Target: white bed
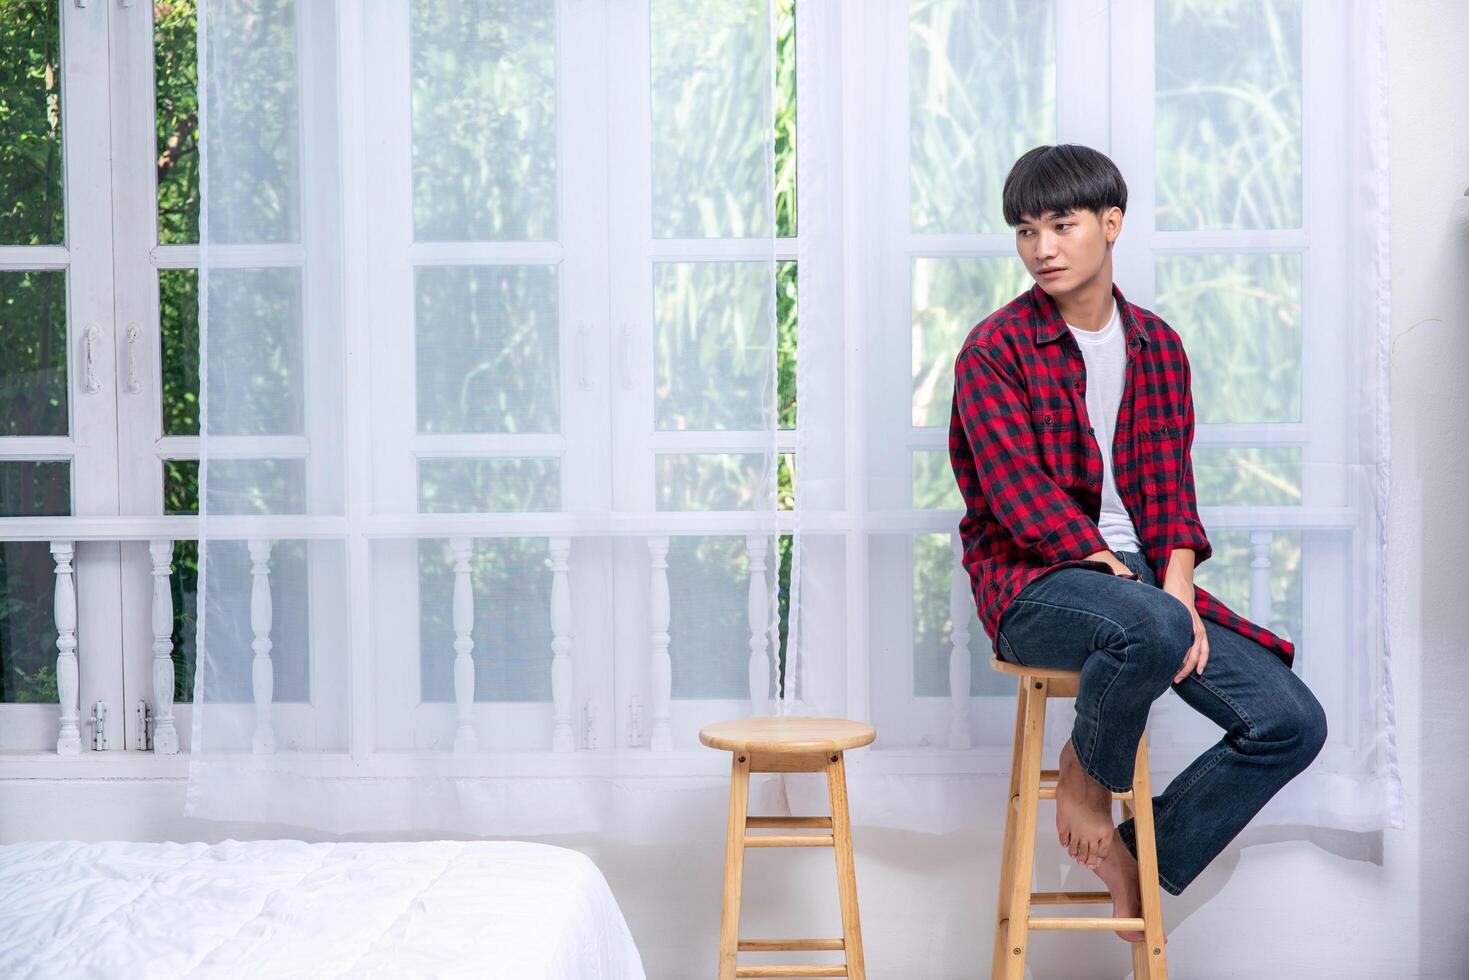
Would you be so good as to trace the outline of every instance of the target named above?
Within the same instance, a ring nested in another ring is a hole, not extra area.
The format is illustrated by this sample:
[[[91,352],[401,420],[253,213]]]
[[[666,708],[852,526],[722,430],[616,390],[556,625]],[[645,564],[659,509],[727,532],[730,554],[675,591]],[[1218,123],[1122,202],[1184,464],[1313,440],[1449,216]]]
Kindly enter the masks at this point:
[[[570,849],[523,842],[307,843],[287,840],[246,842],[230,840],[222,843],[35,842],[0,845],[0,978],[347,977],[489,977],[510,980],[646,980],[639,955],[607,882],[591,860]]]

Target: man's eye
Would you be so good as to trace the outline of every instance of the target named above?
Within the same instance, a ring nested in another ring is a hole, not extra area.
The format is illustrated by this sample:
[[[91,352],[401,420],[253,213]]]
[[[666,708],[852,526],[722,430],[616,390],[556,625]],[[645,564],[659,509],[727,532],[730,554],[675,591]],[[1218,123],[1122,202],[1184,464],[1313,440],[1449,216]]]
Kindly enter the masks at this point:
[[[1071,227],[1073,223],[1061,223],[1056,225],[1056,229]]]

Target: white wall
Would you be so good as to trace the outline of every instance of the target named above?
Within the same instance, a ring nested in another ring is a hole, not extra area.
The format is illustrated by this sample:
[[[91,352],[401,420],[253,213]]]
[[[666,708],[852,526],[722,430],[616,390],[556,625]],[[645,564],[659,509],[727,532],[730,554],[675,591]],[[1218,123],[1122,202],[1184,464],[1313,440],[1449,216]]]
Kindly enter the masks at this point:
[[[1390,610],[1401,768],[1407,803],[1407,829],[1368,834],[1247,829],[1181,897],[1163,896],[1173,974],[1191,980],[1388,980],[1469,978],[1469,931],[1462,905],[1469,862],[1469,769],[1462,749],[1469,741],[1469,603],[1465,599],[1469,528],[1463,506],[1469,495],[1469,437],[1469,216],[1455,217],[1453,205],[1469,184],[1469,81],[1460,53],[1469,50],[1469,5],[1457,0],[1394,3],[1391,27],[1393,354]],[[874,978],[941,980],[982,977],[989,962],[999,832],[986,817],[974,833],[942,837],[858,829],[857,866],[869,971]],[[723,827],[710,827],[706,842],[685,849],[607,849],[575,837],[546,840],[587,850],[605,872],[634,932],[652,980],[710,976],[718,930]],[[301,835],[293,829],[211,823],[182,819],[183,780],[10,780],[0,787],[0,840],[63,839],[211,840]],[[830,852],[753,851],[747,863],[745,937],[840,935]],[[1038,935],[1030,956],[1036,978],[1122,978],[1131,971],[1127,945],[1107,934]],[[1087,871],[1075,869],[1072,886],[1100,887]],[[1005,791],[997,777],[991,790],[998,810]]]

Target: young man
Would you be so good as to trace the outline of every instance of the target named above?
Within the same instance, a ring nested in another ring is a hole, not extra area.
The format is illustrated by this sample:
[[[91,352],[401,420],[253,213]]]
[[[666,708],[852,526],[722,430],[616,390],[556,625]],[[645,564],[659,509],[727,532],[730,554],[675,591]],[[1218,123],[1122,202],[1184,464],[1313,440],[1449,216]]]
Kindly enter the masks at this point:
[[[1112,280],[1112,250],[1122,228],[1127,192],[1122,176],[1110,158],[1082,145],[1034,147],[1016,162],[1003,187],[1003,209],[1033,286],[974,327],[957,355],[949,441],[951,463],[967,507],[959,529],[976,602],[996,655],[1009,663],[1080,670],[1075,726],[1060,755],[1056,826],[1062,846],[1107,883],[1117,917],[1141,915],[1132,820],[1113,827],[1110,791],[1130,790],[1134,757],[1152,702],[1169,689],[1224,729],[1222,739],[1192,762],[1153,802],[1160,882],[1174,896],[1181,892],[1278,790],[1313,761],[1326,738],[1326,718],[1318,701],[1291,667],[1293,645],[1232,611],[1193,583],[1194,568],[1213,552],[1197,514],[1190,452],[1194,433],[1189,363],[1178,334],[1155,313],[1127,302]],[[1142,933],[1118,931],[1128,941],[1142,941]]]

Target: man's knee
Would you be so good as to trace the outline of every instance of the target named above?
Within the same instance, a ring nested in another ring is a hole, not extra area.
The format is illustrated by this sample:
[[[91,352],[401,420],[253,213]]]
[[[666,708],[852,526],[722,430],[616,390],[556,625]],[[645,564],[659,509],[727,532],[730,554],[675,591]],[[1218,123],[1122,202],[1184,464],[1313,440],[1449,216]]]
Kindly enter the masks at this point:
[[[1161,590],[1149,590],[1154,593],[1145,597],[1134,623],[1122,631],[1129,646],[1129,661],[1151,668],[1161,675],[1170,674],[1178,670],[1194,641],[1193,618],[1187,606],[1177,598]]]
[[[1265,737],[1272,741],[1289,743],[1294,749],[1300,769],[1304,769],[1317,757],[1324,746],[1328,733],[1327,718],[1323,707],[1305,685],[1298,685],[1298,696],[1282,702],[1280,709],[1273,713],[1266,727]]]

